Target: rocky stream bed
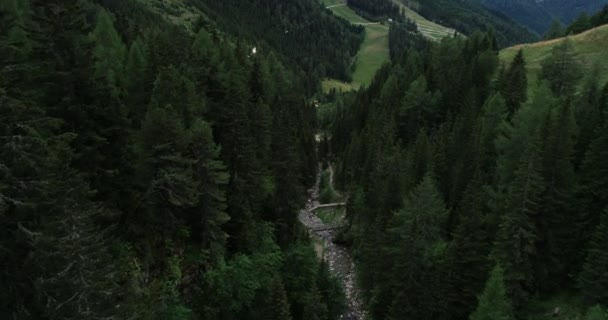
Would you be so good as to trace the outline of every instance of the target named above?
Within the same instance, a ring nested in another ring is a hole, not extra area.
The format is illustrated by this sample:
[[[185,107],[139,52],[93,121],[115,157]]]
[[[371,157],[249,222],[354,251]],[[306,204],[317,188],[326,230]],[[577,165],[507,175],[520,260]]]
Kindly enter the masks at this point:
[[[340,319],[349,320],[362,320],[364,314],[360,297],[356,284],[354,263],[349,248],[335,244],[333,240],[338,230],[334,229],[328,229],[324,230],[324,226],[330,226],[323,223],[320,218],[315,215],[313,211],[318,205],[320,173],[317,178],[317,182],[313,188],[308,191],[308,198],[306,207],[299,212],[299,220],[309,231],[310,235],[321,243],[323,248],[318,250],[319,256],[327,261],[330,270],[341,282],[344,289],[347,301],[347,307]]]

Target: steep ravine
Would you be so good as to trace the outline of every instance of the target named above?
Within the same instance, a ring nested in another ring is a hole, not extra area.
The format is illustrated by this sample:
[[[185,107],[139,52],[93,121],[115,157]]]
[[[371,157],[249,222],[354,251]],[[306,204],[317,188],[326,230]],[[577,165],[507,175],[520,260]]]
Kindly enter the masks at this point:
[[[362,320],[364,317],[364,313],[356,282],[355,267],[350,250],[348,248],[332,243],[337,231],[336,229],[322,230],[324,226],[329,227],[329,225],[324,224],[312,211],[315,207],[319,205],[319,189],[321,173],[320,167],[315,186],[308,191],[308,199],[305,208],[299,211],[299,219],[304,226],[308,229],[311,236],[322,243],[323,249],[319,252],[320,258],[325,259],[327,262],[331,272],[340,280],[344,288],[347,301],[347,307],[340,319],[349,320]]]

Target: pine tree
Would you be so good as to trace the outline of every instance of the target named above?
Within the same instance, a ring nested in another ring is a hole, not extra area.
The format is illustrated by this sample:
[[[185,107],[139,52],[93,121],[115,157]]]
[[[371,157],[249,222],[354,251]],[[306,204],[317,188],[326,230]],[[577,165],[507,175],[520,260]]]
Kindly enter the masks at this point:
[[[197,203],[192,209],[188,220],[192,221],[190,225],[193,230],[193,237],[200,240],[201,248],[210,252],[213,262],[223,256],[224,247],[227,236],[222,229],[223,224],[227,222],[230,218],[225,211],[227,207],[225,191],[229,178],[224,164],[219,160],[220,148],[213,140],[212,131],[208,123],[199,120],[194,123],[189,132],[189,142],[184,156],[192,161],[192,179],[197,182],[197,189],[199,196]]]
[[[115,270],[109,251],[109,234],[97,227],[96,222],[100,215],[105,214],[99,206],[88,202],[87,187],[74,178],[76,174],[60,175],[58,182],[53,186],[58,192],[53,192],[55,211],[51,210],[47,216],[42,219],[43,226],[37,235],[30,237],[34,247],[31,264],[39,266],[35,283],[38,301],[48,319],[81,319],[86,318],[109,319],[119,313],[121,305],[114,300],[118,297]]]
[[[484,104],[482,111],[481,122],[480,142],[481,154],[480,164],[481,168],[481,172],[488,175],[487,182],[494,181],[495,177],[491,175],[495,174],[495,170],[497,154],[497,149],[494,143],[500,132],[500,126],[506,121],[507,113],[506,103],[500,94],[496,94],[489,97]]]
[[[600,214],[606,207],[606,200],[608,197],[608,162],[604,160],[608,158],[608,122],[605,122],[597,131],[597,135],[591,142],[582,164],[579,172],[580,186],[577,192],[577,215],[576,232],[572,232],[578,237],[577,247],[580,248],[585,246],[598,223]],[[582,261],[582,255],[577,261]]]
[[[503,78],[504,83],[501,86],[502,90],[501,93],[505,100],[510,116],[518,110],[522,103],[526,102],[527,98],[527,92],[528,88],[527,83],[526,64],[523,52],[523,50],[519,50],[510,65]]]
[[[541,62],[541,71],[539,75],[539,79],[544,79],[548,81],[551,89],[555,95],[563,97],[571,97],[575,92],[576,86],[582,77],[581,65],[576,60],[574,56],[574,48],[570,39],[566,39],[552,49],[550,56]]]
[[[546,118],[552,107],[556,104],[556,100],[549,89],[544,85],[540,85],[536,91],[533,100],[523,105],[513,117],[510,122],[504,122],[500,127],[500,133],[495,140],[495,144],[498,154],[496,175],[497,175],[499,186],[505,188],[511,184],[518,166],[521,162],[521,158],[528,148],[529,144],[535,140],[529,138],[536,135],[541,125]]]
[[[125,46],[113,25],[112,16],[104,9],[99,9],[97,17],[96,26],[90,36],[95,43],[95,47],[93,50],[93,55],[95,59],[95,69],[94,76],[100,85],[107,87],[110,94],[114,97],[120,96],[125,88],[125,72],[124,68],[127,50]]]
[[[131,44],[126,61],[125,70],[125,86],[127,93],[126,100],[129,106],[129,114],[131,122],[138,128],[145,115],[146,106],[149,95],[148,89],[144,81],[148,66],[146,50],[145,46],[142,40],[138,38]]]
[[[484,213],[484,193],[482,187],[481,174],[477,172],[465,191],[458,209],[460,220],[453,234],[453,239],[448,248],[447,261],[449,288],[447,299],[449,300],[449,310],[455,318],[466,318],[473,310],[477,293],[482,290],[489,267],[488,255],[490,250],[492,234],[488,234],[487,219]]]
[[[510,300],[506,292],[503,277],[503,270],[499,264],[497,264],[492,271],[482,294],[479,298],[477,308],[469,317],[470,320],[511,320],[515,319]]]
[[[268,296],[266,298],[265,309],[259,319],[280,320],[291,320],[290,307],[285,290],[285,289],[280,277],[275,276],[270,284]]]
[[[515,174],[515,178],[510,188],[509,198],[506,210],[501,222],[496,244],[496,249],[500,264],[504,267],[504,274],[506,289],[516,308],[520,308],[536,289],[535,285],[533,260],[536,254],[535,242],[537,238],[537,231],[534,224],[540,209],[541,194],[544,190],[544,184],[541,174],[541,159],[538,151],[539,145],[538,137],[534,138],[528,147]]]
[[[542,174],[546,188],[543,193],[540,206],[541,210],[535,223],[538,229],[537,247],[539,252],[536,269],[537,277],[542,290],[546,291],[556,285],[566,283],[568,280],[566,275],[571,273],[571,268],[579,249],[570,228],[571,217],[575,215],[572,205],[576,186],[576,178],[572,161],[572,156],[574,152],[574,137],[576,130],[573,116],[569,103],[567,103],[557,110],[558,114],[554,116],[548,115],[543,131],[542,154]]]
[[[0,259],[4,262],[0,272],[0,280],[6,288],[1,297],[3,312],[20,317],[39,312],[35,299],[36,292],[33,283],[36,272],[35,265],[28,262],[34,249],[27,236],[35,233],[40,226],[40,213],[45,209],[44,204],[52,201],[50,193],[46,186],[50,185],[53,174],[57,169],[58,153],[65,147],[66,138],[58,134],[59,121],[46,116],[43,109],[31,103],[26,103],[8,96],[4,89],[0,87],[0,158],[2,162],[0,169],[0,220]]]
[[[601,216],[600,222],[595,231],[587,248],[587,254],[583,269],[579,277],[579,286],[582,290],[585,299],[590,303],[598,303],[604,305],[608,305],[608,276],[605,271],[608,270],[608,249],[605,244],[608,243],[608,209],[605,209]]]
[[[543,39],[548,40],[564,37],[566,31],[562,23],[558,20],[553,20],[551,25],[549,29],[545,34],[543,38]]]
[[[577,34],[587,30],[591,28],[591,22],[588,13],[583,11],[577,17],[570,25],[567,30],[568,35],[569,34]]]
[[[70,167],[72,152],[70,145],[75,135],[60,130],[60,121],[49,117],[39,108],[8,97],[0,89],[0,142],[0,155],[3,160],[2,172],[3,180],[0,184],[0,212],[3,216],[1,228],[8,238],[1,237],[0,245],[3,249],[3,261],[9,261],[11,267],[2,270],[0,277],[10,293],[6,300],[15,304],[7,307],[15,317],[29,315],[38,318],[61,319],[100,318],[114,316],[118,311],[114,302],[114,266],[108,253],[107,234],[95,224],[105,210],[97,204],[91,202],[91,191],[78,173]]]
[[[405,200],[403,208],[395,214],[388,230],[391,235],[390,242],[388,249],[395,261],[389,275],[390,282],[386,283],[384,288],[378,288],[390,294],[390,298],[379,302],[391,301],[388,319],[399,319],[405,316],[415,319],[425,318],[429,319],[441,317],[444,311],[444,299],[438,298],[444,296],[445,285],[440,272],[445,249],[445,226],[448,216],[448,212],[432,177],[428,174]],[[383,316],[374,314],[373,317]]]

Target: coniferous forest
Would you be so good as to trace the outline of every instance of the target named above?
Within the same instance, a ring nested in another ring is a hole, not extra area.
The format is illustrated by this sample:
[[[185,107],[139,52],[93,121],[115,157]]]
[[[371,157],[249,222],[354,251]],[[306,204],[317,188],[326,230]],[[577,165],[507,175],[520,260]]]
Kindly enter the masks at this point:
[[[570,295],[581,307],[598,305],[599,319],[605,319],[600,306],[606,307],[607,277],[606,217],[608,203],[606,147],[608,96],[608,85],[583,76],[582,67],[572,56],[572,43],[565,39],[543,62],[539,80],[529,84],[526,73],[526,62],[521,51],[507,64],[499,64],[495,40],[488,34],[477,33],[466,39],[451,39],[419,49],[413,42],[389,68],[382,69],[369,87],[354,96],[339,98],[331,127],[332,156],[338,165],[338,184],[351,195],[348,210],[349,228],[342,233],[342,241],[350,243],[357,260],[361,288],[372,319],[540,319],[529,315],[539,313],[539,302],[557,294]],[[556,302],[558,316],[562,302]]]
[[[477,12],[477,5],[448,0],[421,3],[421,14],[440,17],[463,34],[429,41],[392,1],[348,1],[373,17],[396,17],[395,23],[386,24],[390,60],[377,71],[370,85],[351,92],[321,89],[322,78],[348,81],[367,30],[336,15],[318,0],[198,0],[182,1],[128,0],[0,0],[0,287],[0,319],[293,320],[370,319],[455,320],[608,319],[608,82],[577,55],[577,43],[568,38],[555,40],[533,75],[523,49],[507,62],[498,58],[503,44],[531,40],[530,33],[507,18]],[[321,205],[344,208],[337,221],[319,226],[305,224]],[[331,258],[338,248],[353,260],[354,274],[344,274]],[[158,14],[159,2],[170,13],[186,8],[193,18],[187,23]],[[585,28],[602,24],[603,10]]]
[[[296,222],[296,210],[302,206],[306,189],[313,183],[316,160],[314,145],[315,110],[306,99],[306,85],[299,69],[282,64],[290,58],[262,48],[253,56],[251,46],[204,23],[194,35],[146,12],[137,2],[94,3],[87,1],[2,1],[1,24],[0,129],[0,203],[1,319],[335,319],[342,309],[342,290],[323,264],[317,260],[310,240]]]

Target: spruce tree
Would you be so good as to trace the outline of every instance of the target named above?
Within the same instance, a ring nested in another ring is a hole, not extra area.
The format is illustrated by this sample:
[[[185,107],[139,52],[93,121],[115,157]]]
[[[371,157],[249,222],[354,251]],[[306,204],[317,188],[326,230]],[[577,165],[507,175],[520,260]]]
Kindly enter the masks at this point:
[[[548,40],[559,38],[564,36],[566,31],[562,23],[558,20],[553,20],[549,29],[545,34],[543,38],[543,39]]]
[[[149,89],[144,81],[148,68],[148,64],[146,50],[143,40],[138,38],[130,45],[125,67],[125,76],[126,100],[129,106],[129,116],[132,123],[138,129],[145,114],[145,111],[149,96]]]
[[[539,254],[537,260],[536,273],[542,290],[547,291],[552,288],[551,284],[562,284],[568,282],[567,274],[571,273],[573,264],[578,250],[576,241],[569,227],[575,211],[572,205],[576,188],[576,178],[572,161],[572,156],[574,152],[574,138],[576,130],[573,116],[569,103],[567,103],[557,110],[557,115],[547,117],[543,130],[542,155],[542,174],[546,188],[543,193],[540,205],[541,211],[535,220],[538,230],[537,247]]]
[[[395,261],[390,271],[389,281],[383,289],[390,298],[383,301],[392,301],[387,317],[391,319],[398,319],[406,316],[417,319],[441,317],[445,311],[445,300],[441,298],[445,293],[445,283],[441,274],[440,264],[445,254],[445,226],[447,222],[448,212],[432,177],[428,174],[422,181],[408,196],[404,202],[404,207],[394,215],[389,227],[390,241],[388,249]],[[374,317],[383,316],[374,314]]]
[[[470,320],[511,320],[515,319],[512,305],[511,304],[510,299],[506,292],[503,273],[504,272],[499,263],[497,264],[491,272],[488,280],[482,294],[479,298],[477,308],[469,317]]]
[[[189,138],[184,155],[192,164],[192,179],[197,182],[198,199],[196,204],[190,211],[188,219],[193,230],[193,239],[199,239],[202,250],[209,250],[211,261],[216,261],[223,256],[224,247],[227,236],[221,227],[230,219],[226,212],[226,200],[225,189],[228,183],[229,177],[225,166],[219,159],[221,148],[214,143],[210,125],[202,120],[198,120],[194,123],[189,132]]]
[[[559,44],[552,48],[550,56],[541,62],[541,71],[539,75],[539,79],[544,79],[548,81],[551,89],[554,93],[556,95],[563,97],[571,97],[574,93],[579,80],[582,78],[582,72],[580,63],[575,58],[574,48],[570,39],[565,39]]]
[[[291,320],[290,307],[285,290],[283,283],[279,276],[275,276],[271,282],[269,289],[268,287],[269,292],[265,299],[266,301],[260,319],[279,320]]]
[[[598,128],[596,137],[591,142],[587,151],[579,172],[580,185],[577,194],[577,207],[576,232],[573,233],[578,237],[577,247],[580,248],[585,246],[598,223],[600,214],[605,208],[608,197],[608,162],[604,160],[608,158],[608,122],[605,122],[602,126]],[[578,262],[583,260],[582,256],[579,256]]]
[[[481,175],[478,171],[466,189],[458,209],[459,213],[459,221],[453,235],[453,239],[448,248],[447,255],[447,261],[449,288],[447,296],[450,311],[455,318],[465,318],[474,308],[476,295],[482,290],[489,267],[488,255],[491,248],[492,235],[488,233],[487,218],[484,212],[484,206],[485,194],[482,187]]]
[[[487,175],[486,180],[488,182],[494,181],[495,170],[497,154],[497,149],[494,143],[500,132],[500,126],[506,121],[507,115],[507,110],[505,101],[500,94],[496,94],[489,97],[484,104],[482,111],[481,121],[480,138],[481,157],[480,160],[481,172],[485,175]]]
[[[522,103],[526,102],[527,98],[527,93],[528,87],[527,82],[526,65],[523,50],[519,50],[510,65],[503,78],[504,83],[501,87],[502,89],[501,93],[506,102],[508,111],[511,115],[518,110]]]
[[[95,43],[93,54],[95,61],[95,69],[94,76],[100,86],[106,86],[111,95],[115,97],[120,96],[125,88],[125,77],[124,68],[126,56],[126,48],[119,35],[114,27],[111,15],[104,9],[100,9],[97,16],[95,28],[90,36]]]
[[[608,243],[608,209],[605,209],[601,216],[600,222],[592,236],[587,248],[587,254],[583,269],[579,277],[579,285],[587,302],[594,304],[597,303],[604,305],[608,305],[608,275],[605,270],[608,270],[608,249],[605,244]]]
[[[534,223],[539,213],[542,193],[544,189],[544,183],[541,175],[542,165],[538,149],[540,141],[538,137],[534,138],[528,147],[515,174],[515,178],[510,188],[506,210],[502,219],[497,237],[496,249],[500,264],[504,267],[504,275],[506,290],[516,308],[520,308],[536,289],[536,285],[534,277],[534,258],[537,253],[535,245],[538,236]]]

